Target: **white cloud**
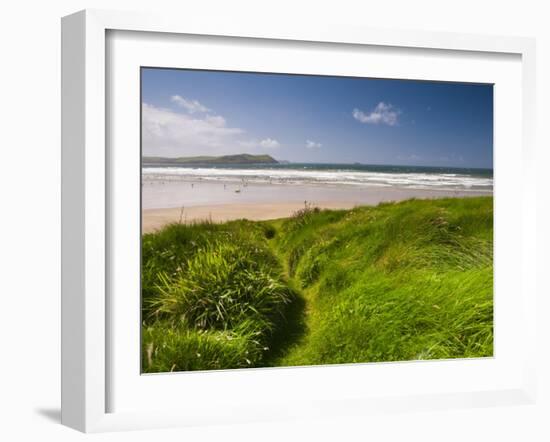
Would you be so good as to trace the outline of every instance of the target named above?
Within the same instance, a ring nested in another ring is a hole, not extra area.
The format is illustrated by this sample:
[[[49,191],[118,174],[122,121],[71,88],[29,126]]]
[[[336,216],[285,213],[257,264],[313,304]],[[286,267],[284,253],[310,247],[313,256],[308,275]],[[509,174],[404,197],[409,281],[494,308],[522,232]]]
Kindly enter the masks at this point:
[[[197,100],[190,100],[180,96],[181,95],[174,95],[170,98],[172,102],[185,109],[191,114],[196,113],[205,113],[210,112],[210,109],[203,105]]]
[[[420,159],[422,158],[418,155],[414,154],[411,154],[407,155],[399,155],[398,154],[397,159],[401,160],[414,161],[422,160]]]
[[[226,124],[226,120],[221,116],[205,116],[205,121],[214,126],[219,127],[224,127]]]
[[[170,156],[213,155],[221,155],[235,152],[235,146],[239,145],[245,133],[243,129],[228,126],[225,119],[220,116],[195,117],[184,113],[175,112],[169,109],[159,108],[149,104],[143,103],[142,108],[143,154],[157,156]]]
[[[457,155],[456,153],[452,152],[451,151],[450,155],[444,155],[439,157],[439,160],[443,162],[451,162],[455,163],[457,162],[461,163],[465,161],[462,155]]]
[[[267,138],[260,141],[259,144],[260,147],[269,149],[273,148],[277,148],[281,145],[280,144],[277,140],[269,138]]]
[[[311,149],[317,149],[323,146],[321,145],[323,144],[310,140],[306,140],[306,148]]]
[[[219,155],[258,152],[262,149],[272,149],[280,147],[280,143],[276,139],[268,138],[261,140],[249,137],[243,129],[229,126],[225,118],[219,115],[193,115],[143,103],[142,108],[142,128],[143,154],[147,156],[165,156],[170,157],[204,155]]]
[[[394,126],[398,124],[398,117],[401,113],[401,111],[390,104],[381,102],[369,113],[365,113],[358,109],[354,109],[352,114],[355,119],[364,124],[385,124],[390,126]]]

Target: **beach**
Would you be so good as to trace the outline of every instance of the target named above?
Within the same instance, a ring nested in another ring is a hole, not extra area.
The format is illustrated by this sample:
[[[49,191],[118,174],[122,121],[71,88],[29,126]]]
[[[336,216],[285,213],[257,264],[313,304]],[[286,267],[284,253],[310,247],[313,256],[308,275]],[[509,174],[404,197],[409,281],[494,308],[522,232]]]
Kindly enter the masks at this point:
[[[127,211],[141,203],[140,291],[141,299],[141,373],[153,373],[388,362],[492,357],[494,328],[493,200],[493,86],[489,84],[373,79],[364,78],[146,68],[141,69],[141,180],[132,175],[114,190],[129,197]],[[141,187],[140,200],[131,189]]]
[[[155,231],[170,223],[190,223],[203,220],[221,222],[244,218],[250,220],[265,220],[289,217],[298,210],[304,208],[305,204],[323,209],[347,209],[363,205],[375,205],[381,202],[401,201],[413,198],[417,199],[492,195],[492,188],[438,188],[434,186],[428,188],[378,184],[350,185],[344,183],[276,182],[266,180],[251,182],[224,179],[213,181],[190,176],[175,178],[171,175],[164,177],[144,175],[142,183],[142,232],[147,233]]]

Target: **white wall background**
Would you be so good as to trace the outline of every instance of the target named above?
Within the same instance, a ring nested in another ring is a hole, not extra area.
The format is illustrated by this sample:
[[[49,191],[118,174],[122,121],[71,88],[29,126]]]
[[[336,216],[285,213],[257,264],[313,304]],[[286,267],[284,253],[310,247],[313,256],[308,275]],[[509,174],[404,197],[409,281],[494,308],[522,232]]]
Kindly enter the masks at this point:
[[[376,2],[340,0],[331,2],[287,0],[256,1],[238,0],[169,1],[165,0],[59,0],[53,1],[13,0],[0,6],[0,391],[0,439],[5,441],[34,440],[74,441],[90,437],[100,441],[191,440],[367,440],[476,441],[480,440],[517,441],[550,441],[550,365],[549,322],[544,319],[550,312],[550,304],[545,296],[540,305],[539,339],[541,376],[539,406],[532,406],[371,416],[360,419],[304,422],[109,434],[86,436],[59,425],[60,351],[60,17],[83,8],[106,8],[128,10],[165,10],[182,16],[215,14],[230,20],[234,17],[261,22],[295,21],[306,26],[312,21],[377,27],[534,36],[538,40],[538,123],[540,206],[539,242],[539,274],[544,293],[550,296],[549,284],[542,279],[550,262],[548,258],[549,236],[542,228],[550,224],[550,187],[547,183],[550,137],[545,129],[550,121],[550,110],[546,103],[550,96],[550,16],[543,1],[526,0],[513,2],[466,0],[451,2],[425,0]]]

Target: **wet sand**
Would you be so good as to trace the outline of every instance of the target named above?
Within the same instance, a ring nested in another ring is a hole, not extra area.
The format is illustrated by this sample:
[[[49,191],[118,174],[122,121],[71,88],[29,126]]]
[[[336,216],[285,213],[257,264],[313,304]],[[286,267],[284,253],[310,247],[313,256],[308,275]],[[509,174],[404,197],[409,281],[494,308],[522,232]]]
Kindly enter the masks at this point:
[[[298,210],[303,208],[306,201],[312,206],[327,209],[348,209],[362,205],[375,205],[381,202],[398,201],[413,198],[430,198],[492,195],[490,191],[417,189],[397,187],[363,187],[353,186],[258,184],[244,186],[233,183],[210,182],[152,182],[144,181],[142,189],[142,233],[155,231],[170,223],[186,223],[204,220],[219,222],[245,218],[251,220],[267,220],[288,217]]]

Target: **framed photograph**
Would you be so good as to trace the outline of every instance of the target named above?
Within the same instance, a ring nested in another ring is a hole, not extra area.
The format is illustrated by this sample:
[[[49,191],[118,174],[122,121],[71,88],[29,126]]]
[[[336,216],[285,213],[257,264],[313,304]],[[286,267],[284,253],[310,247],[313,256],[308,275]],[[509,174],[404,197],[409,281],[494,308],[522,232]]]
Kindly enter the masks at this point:
[[[530,169],[534,160],[534,43],[531,39],[311,26],[301,29],[278,25],[272,28],[176,20],[169,17],[85,10],[63,19],[62,304],[62,423],[82,431],[101,431],[434,409],[532,403],[536,393],[534,347],[536,301],[535,272],[535,184]]]

